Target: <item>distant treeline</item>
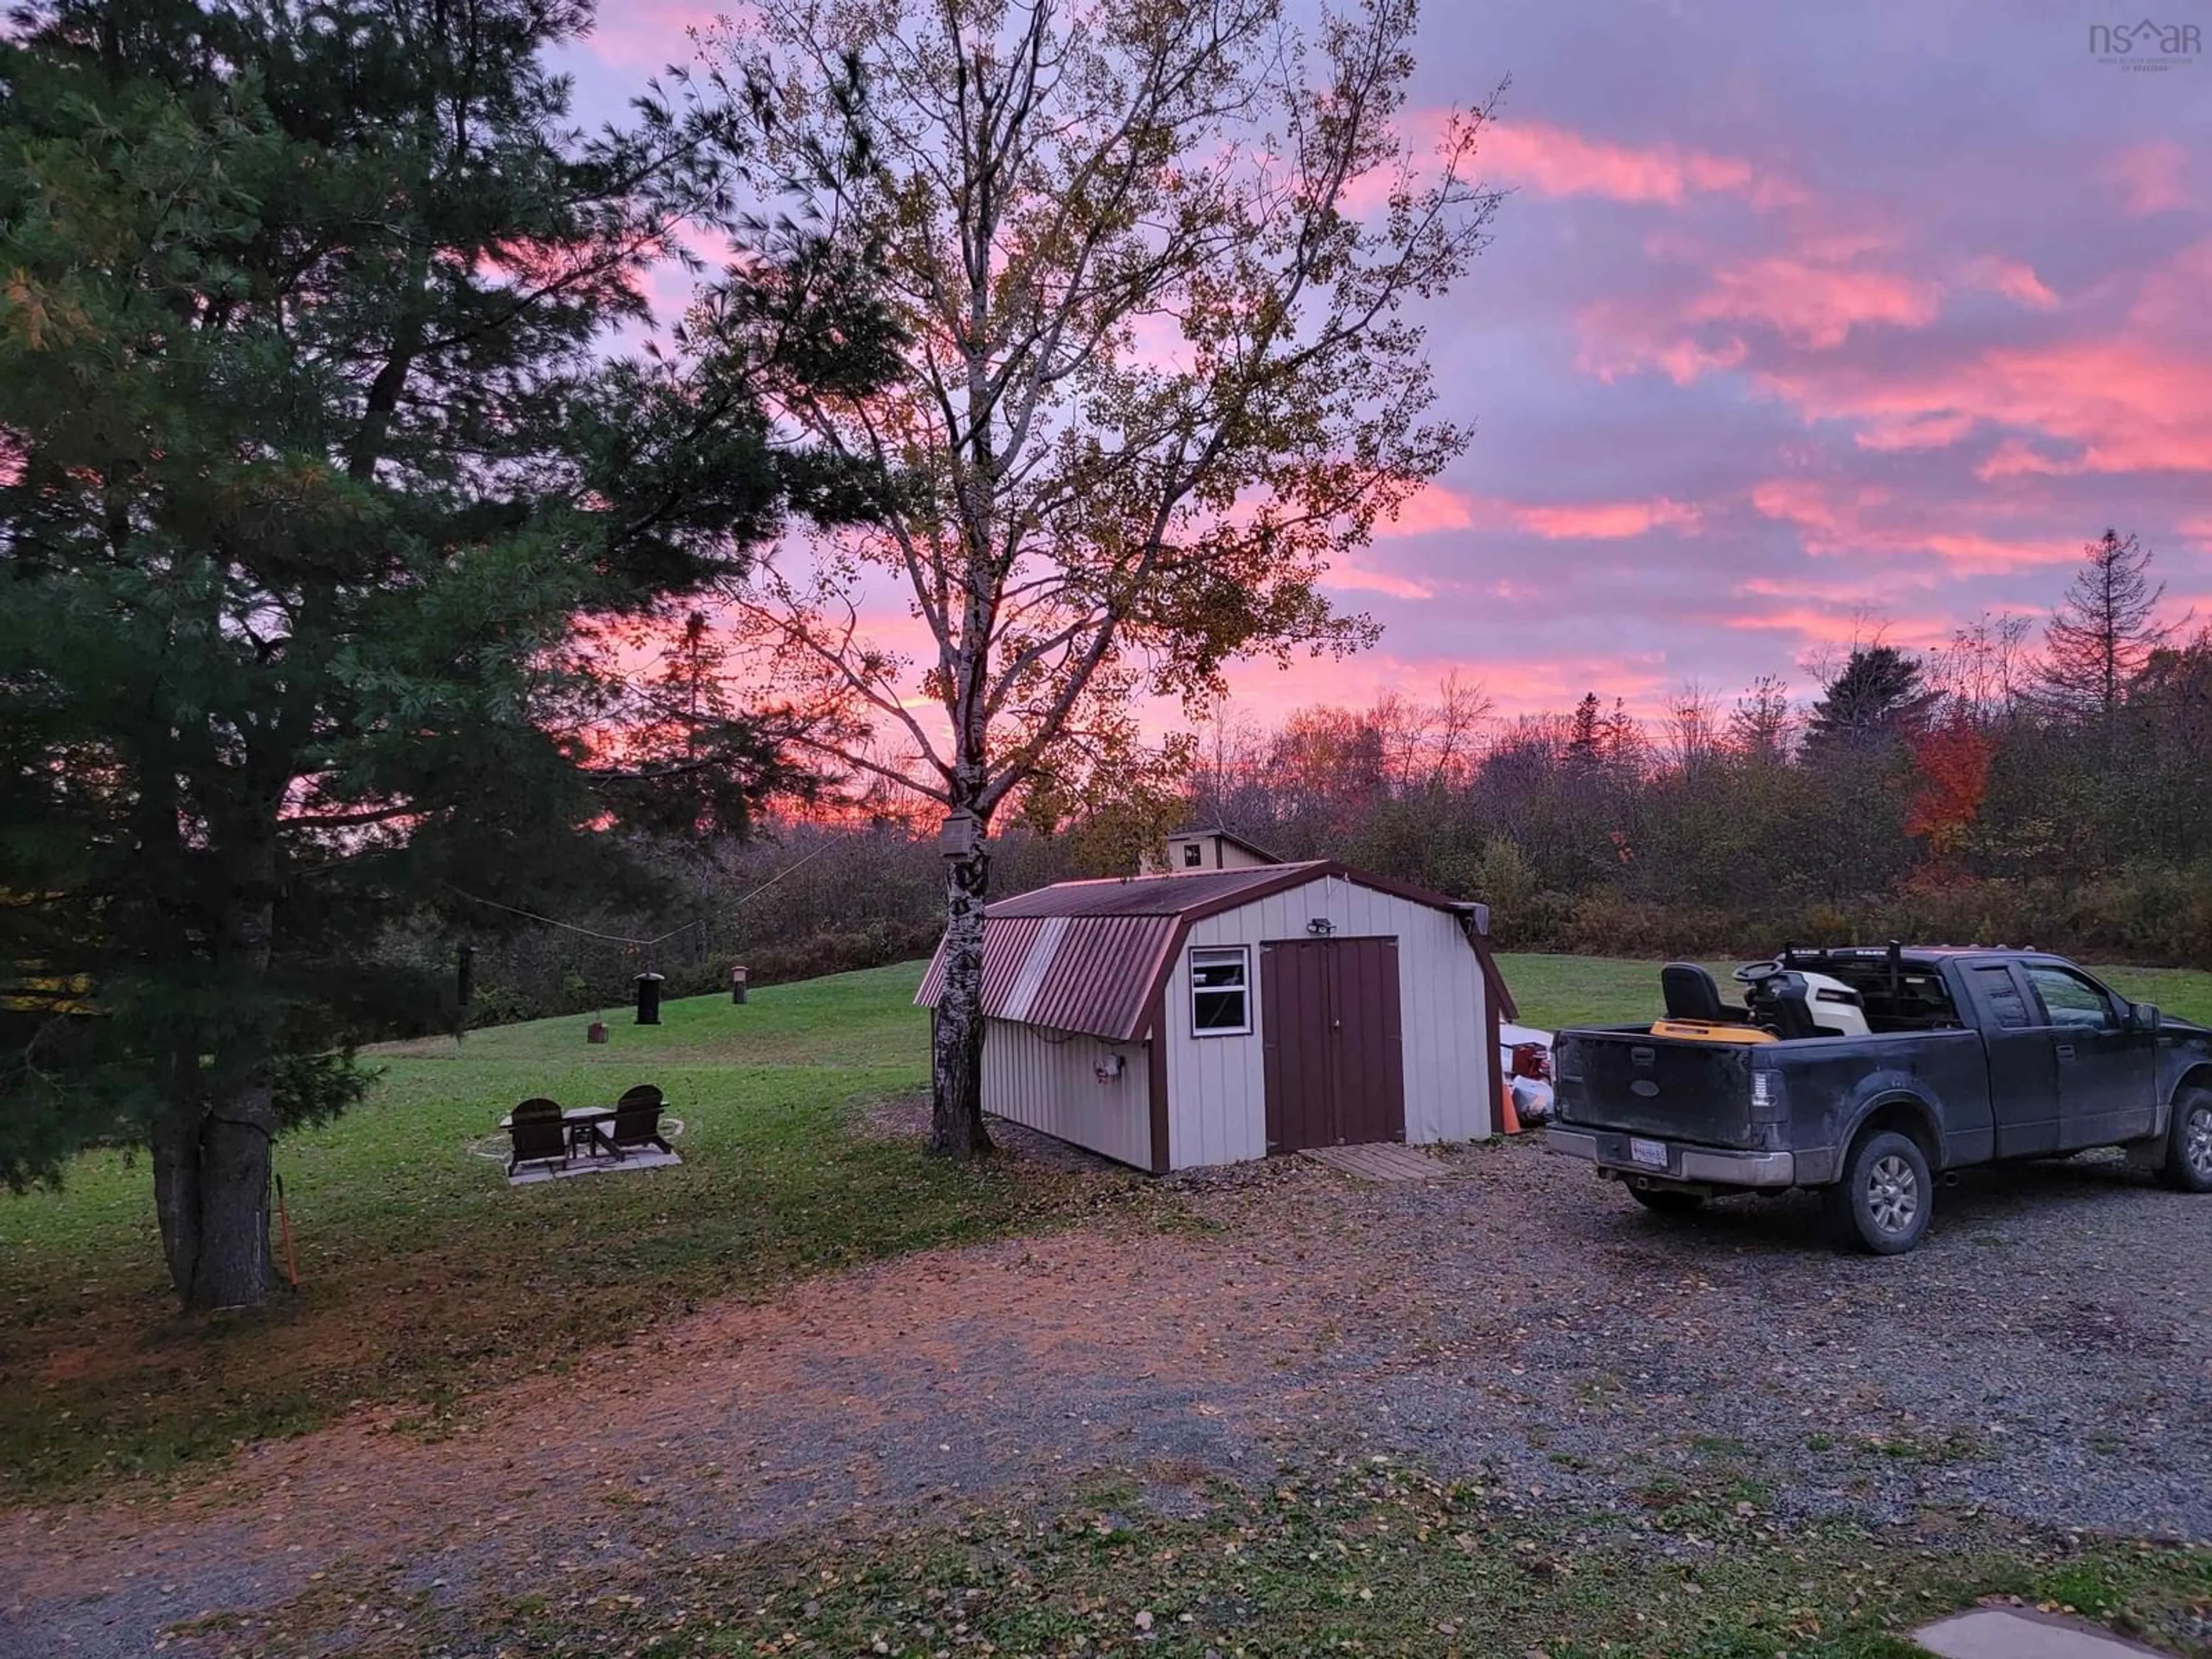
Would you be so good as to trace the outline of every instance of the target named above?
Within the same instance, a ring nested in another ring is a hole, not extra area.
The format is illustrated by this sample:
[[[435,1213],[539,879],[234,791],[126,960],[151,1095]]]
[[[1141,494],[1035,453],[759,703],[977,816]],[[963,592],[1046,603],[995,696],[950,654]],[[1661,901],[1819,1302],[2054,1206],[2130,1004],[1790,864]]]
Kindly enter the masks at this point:
[[[1480,690],[1449,682],[1431,702],[1392,696],[1365,709],[1309,708],[1274,729],[1228,721],[1201,733],[1184,793],[1114,803],[1055,826],[1019,812],[995,828],[993,891],[1002,896],[1069,877],[1127,873],[1135,849],[1184,818],[1227,828],[1285,859],[1327,858],[1490,903],[1498,941],[1506,948],[1632,955],[1765,953],[1790,940],[2030,943],[2096,959],[2212,965],[2212,631],[2160,629],[2145,552],[2111,534],[2089,547],[2079,580],[2051,618],[1986,617],[1923,656],[1875,641],[1851,649],[1813,678],[1808,701],[1771,678],[1726,701],[1690,687],[1655,721],[1589,695],[1570,714],[1498,720]],[[541,910],[568,925],[548,927],[487,907],[475,933],[472,1024],[625,1006],[638,971],[661,972],[669,996],[722,991],[735,961],[760,985],[926,956],[943,925],[943,870],[933,835],[889,816],[874,823],[787,823],[751,843],[666,856],[664,900],[630,907],[568,909],[549,893]],[[456,936],[446,927],[392,934],[391,955],[452,981]],[[416,1028],[459,1017],[450,991],[443,1009],[409,1009],[398,1023]]]
[[[387,1029],[410,1034],[628,1006],[640,972],[660,973],[665,998],[727,991],[731,966],[744,963],[750,986],[767,985],[923,957],[933,950],[943,924],[943,869],[935,840],[892,819],[864,823],[792,822],[768,824],[761,839],[723,845],[707,854],[671,850],[659,859],[662,895],[628,904],[584,902],[548,890],[532,908],[560,926],[544,925],[489,904],[479,907],[474,927],[425,921],[394,926],[381,953],[405,984],[442,983],[443,998],[393,1007]],[[996,868],[1011,892],[1075,874],[1066,842],[1016,833],[1000,844]],[[465,1018],[458,1005],[461,945],[471,952],[471,999]]]
[[[1492,724],[1481,695],[1452,685],[1431,705],[1391,697],[1367,710],[1311,709],[1275,730],[1214,732],[1193,785],[1193,811],[1288,858],[1327,855],[1492,903],[1499,942],[1514,948],[1631,954],[1765,952],[1787,940],[2029,943],[2098,958],[2212,966],[2212,632],[2161,627],[2146,551],[2111,532],[2088,547],[2075,584],[2049,620],[1988,617],[1925,656],[1865,643],[1826,666],[1807,707],[1780,680],[1763,680],[1729,703],[1691,688],[1655,723],[1587,696],[1572,714]]]

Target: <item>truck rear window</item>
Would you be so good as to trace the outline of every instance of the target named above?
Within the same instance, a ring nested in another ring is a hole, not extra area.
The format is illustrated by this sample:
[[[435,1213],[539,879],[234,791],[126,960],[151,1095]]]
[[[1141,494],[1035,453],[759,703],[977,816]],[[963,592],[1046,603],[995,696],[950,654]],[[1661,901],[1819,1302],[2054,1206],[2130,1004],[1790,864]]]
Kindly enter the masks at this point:
[[[2032,1023],[2027,1007],[2007,966],[1993,964],[1974,967],[1971,971],[1977,993],[1988,1006],[1999,1028],[2025,1028]]]
[[[1952,1029],[1960,1023],[1952,999],[1939,972],[1926,964],[1902,965],[1893,980],[1887,962],[1849,961],[1811,962],[1807,964],[1844,981],[1860,994],[1871,1032],[1880,1033]]]

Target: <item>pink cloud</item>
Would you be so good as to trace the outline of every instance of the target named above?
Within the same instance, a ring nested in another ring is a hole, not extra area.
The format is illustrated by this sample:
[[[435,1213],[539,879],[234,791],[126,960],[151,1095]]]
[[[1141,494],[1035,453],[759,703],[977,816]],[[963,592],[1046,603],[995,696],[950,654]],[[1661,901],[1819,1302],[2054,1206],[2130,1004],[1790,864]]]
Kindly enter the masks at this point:
[[[1868,257],[1893,246],[1891,235],[1872,228],[1825,225],[1798,228],[1783,251],[1727,261],[1698,240],[1677,234],[1654,238],[1646,246],[1654,259],[1690,268],[1703,285],[1686,299],[1649,293],[1595,302],[1577,316],[1581,343],[1577,366],[1608,381],[1624,373],[1656,367],[1680,386],[1747,360],[1752,349],[1739,330],[1765,328],[1801,346],[1832,351],[1865,325],[1923,328],[1939,314],[1942,284],[1915,275],[1868,263]],[[2005,278],[2023,294],[2033,274],[2022,265]],[[1711,325],[1733,325],[1717,339]]]
[[[1488,171],[1546,197],[1594,196],[1624,203],[1678,205],[1692,193],[1726,193],[1743,196],[1759,207],[1778,206],[1800,199],[1795,187],[1774,175],[1761,173],[1746,161],[1666,144],[1634,148],[1540,122],[1500,119],[1486,128],[1480,154]]]
[[[2060,476],[2078,473],[2085,470],[2079,459],[2069,460],[2046,456],[2017,438],[2008,438],[1975,468],[1975,476],[1984,482],[2023,476]]]
[[[750,9],[737,3],[702,6],[684,3],[682,0],[622,0],[622,4],[603,7],[596,27],[581,42],[585,50],[605,64],[621,69],[656,70],[671,64],[689,64],[699,57],[696,37],[708,33],[732,14],[745,14]]]
[[[2212,237],[2182,249],[2170,259],[2146,271],[2127,318],[2130,327],[2166,341],[2185,337],[2212,342],[2205,301],[2208,290],[2212,290]]]
[[[1405,537],[1475,528],[1479,524],[1510,527],[1550,540],[1609,540],[1632,538],[1662,527],[1685,532],[1697,529],[1701,517],[1695,505],[1667,499],[1532,503],[1463,496],[1439,484],[1431,483],[1401,506],[1395,519],[1376,525],[1377,538]],[[1396,592],[1392,588],[1340,580],[1335,586],[1364,586],[1379,592]],[[1425,591],[1402,597],[1427,597]]]
[[[2023,261],[2000,255],[1979,255],[1956,267],[1949,283],[1869,258],[1895,247],[1895,237],[1872,228],[1819,227],[1799,230],[1784,250],[1729,262],[1717,258],[1704,242],[1679,234],[1656,236],[1646,244],[1652,258],[1698,271],[1703,287],[1686,298],[1645,295],[1598,301],[1579,312],[1577,368],[1608,381],[1624,374],[1656,368],[1680,386],[1748,361],[1759,329],[1769,329],[1792,345],[1834,352],[1864,327],[1924,330],[1939,318],[1947,286],[1980,288],[2038,311],[2056,310],[2060,297]],[[1915,404],[1873,418],[1857,439],[1860,447],[1882,451],[1944,447],[1966,435],[1983,416],[1976,410]],[[2191,267],[2166,289],[2157,272],[2146,279],[2142,306],[2199,315],[2198,296],[2212,276],[2212,255],[2202,272]]]
[[[1385,692],[1396,692],[1418,702],[1431,700],[1443,678],[1455,673],[1462,684],[1478,684],[1492,699],[1498,718],[1568,709],[1588,690],[1608,703],[1618,696],[1636,709],[1656,711],[1681,676],[1659,651],[1626,656],[1550,657],[1537,662],[1483,653],[1449,656],[1398,655],[1385,649],[1343,661],[1296,659],[1286,665],[1249,663],[1231,669],[1232,714],[1271,725],[1299,708],[1323,706],[1363,708]],[[1160,725],[1175,724],[1175,712],[1164,707],[1152,711]]]
[[[1929,521],[1931,514],[1958,519],[1972,511],[1947,503],[1896,503],[1888,491],[1876,487],[1808,479],[1778,479],[1759,483],[1752,492],[1753,506],[1765,516],[1796,526],[1805,552],[1819,556],[1932,557],[1954,574],[1996,574],[2040,566],[2071,562],[2079,557],[2079,541],[2028,537],[2008,538]]]
[[[1468,502],[1446,487],[1431,482],[1400,505],[1394,514],[1375,525],[1376,537],[1408,537],[1473,527],[1474,522]]]
[[[1975,416],[1955,410],[1916,410],[1909,413],[1875,417],[1855,434],[1855,441],[1860,448],[1881,452],[1944,448],[1967,434],[1976,424]]]
[[[1877,631],[1885,641],[1902,646],[1929,646],[1948,640],[1954,623],[1940,615],[1901,620],[1884,615],[1877,621],[1863,607],[1850,611],[1832,611],[1802,605],[1765,611],[1731,613],[1716,618],[1720,626],[1735,631],[1790,632],[1814,645],[1846,646],[1864,643]]]
[[[1864,507],[1886,501],[1888,493],[1873,486],[1856,486],[1846,491],[1809,480],[1781,480],[1761,482],[1753,491],[1753,505],[1765,516],[1793,523],[1830,538],[1849,523],[1856,525]]]
[[[2000,256],[1985,255],[1969,262],[1963,276],[1967,284],[1996,293],[2036,309],[2056,308],[2059,297],[2042,282],[2029,264]]]
[[[1885,568],[1877,577],[1839,580],[1799,578],[1754,577],[1739,583],[1735,590],[1740,595],[1814,601],[1824,605],[1868,607],[1885,603],[1901,590],[1931,589],[1938,585],[1937,574],[1929,571],[1902,572]]]
[[[1378,593],[1389,597],[1413,600],[1433,599],[1435,590],[1415,580],[1343,562],[1333,564],[1321,580],[1321,586],[1334,590]]]
[[[1887,375],[1863,369],[1832,374],[1781,370],[1760,375],[1761,382],[1814,418],[1843,418],[1875,423],[1953,412],[2004,426],[2031,428],[2079,447],[2075,456],[2048,461],[2020,445],[1984,464],[1989,478],[2031,472],[2212,470],[2212,360],[2154,342],[2118,338],[1990,349],[1964,362],[1936,365]]]
[[[2185,208],[2195,204],[2188,179],[2191,155],[2182,144],[2171,139],[2145,143],[2115,153],[2100,169],[2101,179],[2118,190],[2126,211],[2139,216]]]
[[[1701,519],[1697,507],[1662,497],[1652,500],[1510,507],[1510,515],[1519,526],[1547,539],[1620,539],[1638,536],[1661,526],[1684,532],[1696,529]]]
[[[1826,266],[1784,256],[1762,258],[1717,272],[1711,288],[1690,304],[1686,314],[1690,319],[1765,323],[1804,344],[1824,349],[1840,345],[1854,328],[1871,322],[1918,328],[1936,314],[1938,290],[1934,284],[1886,271]]]

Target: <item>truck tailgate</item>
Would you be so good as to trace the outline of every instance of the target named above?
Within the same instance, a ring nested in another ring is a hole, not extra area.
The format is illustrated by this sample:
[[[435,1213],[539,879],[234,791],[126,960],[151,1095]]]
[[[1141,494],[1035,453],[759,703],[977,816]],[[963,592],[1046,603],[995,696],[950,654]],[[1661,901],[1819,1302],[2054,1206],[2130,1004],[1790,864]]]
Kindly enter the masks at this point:
[[[1761,1126],[1753,1122],[1751,1046],[1653,1037],[1643,1032],[1588,1030],[1562,1031],[1555,1041],[1555,1092],[1558,1119],[1564,1123],[1645,1134],[1717,1147],[1749,1150],[1761,1145]]]

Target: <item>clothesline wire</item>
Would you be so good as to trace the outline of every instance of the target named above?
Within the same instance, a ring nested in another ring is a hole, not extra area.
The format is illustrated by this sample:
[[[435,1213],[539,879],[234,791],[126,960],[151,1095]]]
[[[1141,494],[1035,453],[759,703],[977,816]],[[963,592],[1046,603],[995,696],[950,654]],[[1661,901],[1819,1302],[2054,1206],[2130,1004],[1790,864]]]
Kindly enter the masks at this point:
[[[655,938],[639,938],[607,933],[475,895],[447,884],[452,891],[463,899],[589,939],[614,945],[650,948],[708,924],[695,919]],[[734,912],[827,850],[830,843],[825,842],[737,900],[728,908]]]

